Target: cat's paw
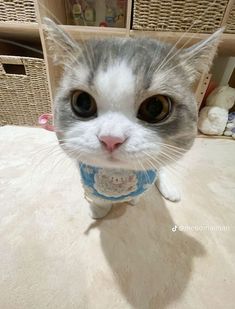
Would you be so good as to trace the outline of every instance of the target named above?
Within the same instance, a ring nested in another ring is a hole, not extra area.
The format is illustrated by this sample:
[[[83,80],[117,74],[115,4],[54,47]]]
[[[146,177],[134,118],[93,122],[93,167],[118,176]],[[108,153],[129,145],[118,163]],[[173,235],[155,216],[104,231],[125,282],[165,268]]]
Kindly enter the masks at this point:
[[[100,219],[104,217],[108,214],[112,207],[112,204],[108,204],[100,205],[94,203],[90,203],[90,213],[89,211],[90,216],[94,219]]]
[[[164,198],[173,202],[177,202],[181,200],[181,196],[179,191],[172,183],[169,178],[168,179],[166,175],[163,171],[159,173],[159,176],[155,184],[160,192]]]
[[[160,192],[164,198],[173,202],[177,202],[181,200],[181,196],[179,190],[177,188],[170,186],[172,187],[168,187],[164,185],[163,185],[158,186],[157,184],[157,187]]]
[[[132,206],[136,206],[137,205],[139,201],[139,197],[135,197],[137,198],[133,198],[133,199],[129,201],[129,204]]]

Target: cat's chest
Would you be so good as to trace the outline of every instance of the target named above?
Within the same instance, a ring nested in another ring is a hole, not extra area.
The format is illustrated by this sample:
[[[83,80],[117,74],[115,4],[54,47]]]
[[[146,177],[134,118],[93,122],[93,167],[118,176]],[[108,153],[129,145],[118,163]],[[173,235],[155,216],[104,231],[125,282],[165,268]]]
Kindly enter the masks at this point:
[[[85,191],[85,195],[92,200],[97,199],[108,200],[114,202],[121,202],[128,201],[142,194],[146,191],[153,185],[157,178],[157,171],[152,169],[151,170],[141,171],[127,170],[121,169],[103,168],[87,165],[83,163],[79,163],[79,167],[82,181]]]

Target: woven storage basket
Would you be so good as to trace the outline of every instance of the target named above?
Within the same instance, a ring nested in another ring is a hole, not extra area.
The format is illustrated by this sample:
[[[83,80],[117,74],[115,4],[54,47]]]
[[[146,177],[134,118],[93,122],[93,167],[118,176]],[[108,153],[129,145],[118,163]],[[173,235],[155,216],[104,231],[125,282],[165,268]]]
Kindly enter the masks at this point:
[[[35,11],[34,2],[33,0],[0,0],[0,22],[36,22],[36,15]]]
[[[227,24],[226,28],[226,32],[229,33],[235,33],[235,3],[232,7],[232,9],[229,15],[229,17],[226,24]]]
[[[228,1],[229,0],[217,0],[214,4],[212,0],[168,0],[164,1],[158,0],[134,0],[133,23],[133,29],[140,30],[174,31],[184,32],[188,30],[192,32],[210,33],[213,32],[220,27]]]
[[[41,114],[50,112],[51,108],[45,65],[43,59],[23,57],[7,56],[0,56],[0,125],[12,124],[13,125],[37,125],[38,118]],[[9,74],[5,72],[4,65],[24,65],[25,74]]]

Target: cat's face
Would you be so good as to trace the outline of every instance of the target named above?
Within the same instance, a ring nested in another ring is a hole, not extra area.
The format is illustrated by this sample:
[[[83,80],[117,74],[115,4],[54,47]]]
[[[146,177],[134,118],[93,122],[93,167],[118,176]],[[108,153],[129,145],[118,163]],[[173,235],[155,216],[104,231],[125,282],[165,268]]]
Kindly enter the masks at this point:
[[[62,42],[65,43],[67,55],[63,55],[63,61],[66,67],[56,97],[54,107],[54,114],[56,132],[62,147],[71,157],[92,165],[108,167],[119,167],[131,169],[140,169],[153,166],[158,167],[176,159],[186,150],[190,148],[196,135],[197,108],[195,98],[191,88],[191,84],[199,70],[198,61],[204,59],[192,50],[185,52],[180,52],[168,45],[149,39],[121,39],[91,40],[79,46],[64,35]],[[49,27],[55,42],[61,34],[55,25],[49,22]],[[217,37],[207,44],[206,53],[209,48],[214,48]],[[207,58],[206,65],[211,62]],[[205,51],[205,46],[199,49]],[[201,67],[206,66],[204,61]]]

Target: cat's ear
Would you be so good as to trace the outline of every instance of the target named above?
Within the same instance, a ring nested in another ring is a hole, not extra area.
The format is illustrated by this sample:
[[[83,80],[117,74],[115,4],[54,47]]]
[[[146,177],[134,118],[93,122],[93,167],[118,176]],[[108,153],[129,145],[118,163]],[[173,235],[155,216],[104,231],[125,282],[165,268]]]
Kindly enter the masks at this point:
[[[181,64],[185,71],[188,76],[190,83],[192,83],[199,77],[201,72],[208,72],[212,64],[214,58],[217,52],[218,46],[221,40],[224,29],[225,28],[221,28],[214,33],[206,39],[190,47],[183,50],[180,55],[181,60]]]
[[[55,23],[50,19],[45,17],[43,20],[43,24],[45,25],[46,37],[48,43],[50,55],[52,58],[54,63],[57,64],[64,64],[68,62],[69,60],[73,60],[76,52],[77,54],[80,50],[78,43],[70,37],[67,33],[63,31],[61,27]]]

